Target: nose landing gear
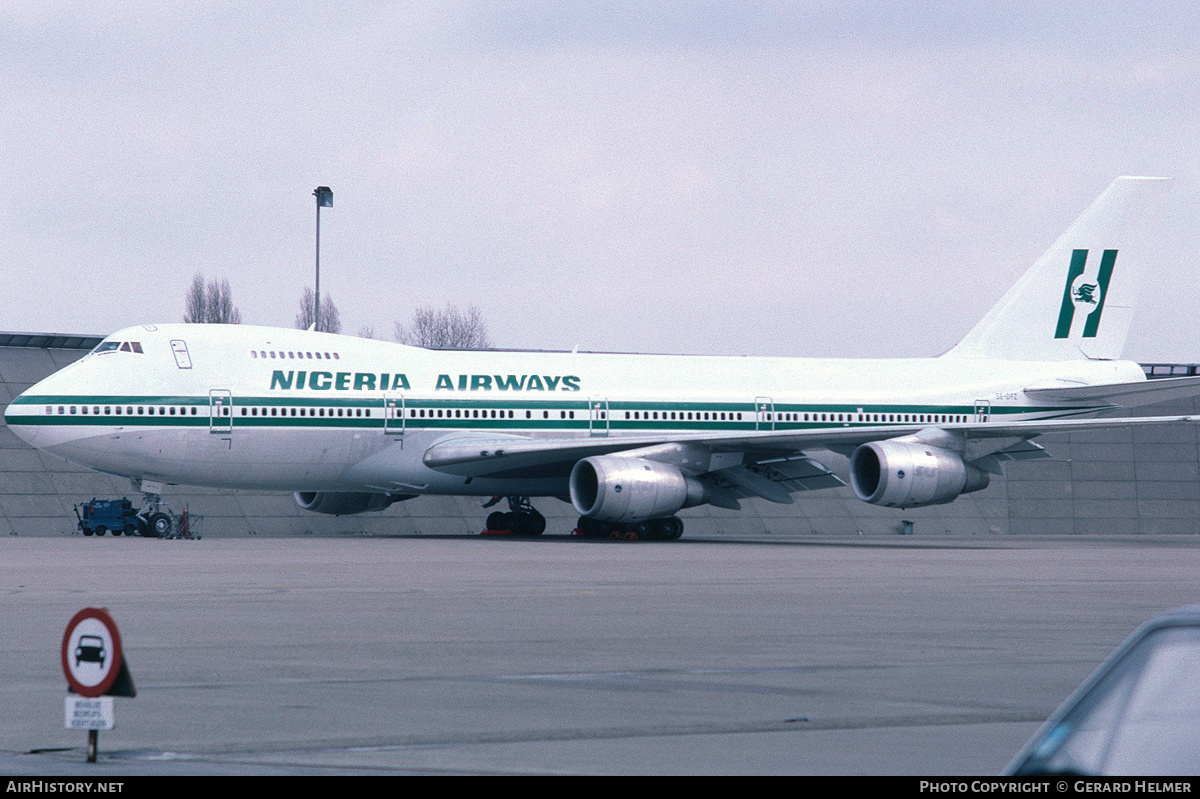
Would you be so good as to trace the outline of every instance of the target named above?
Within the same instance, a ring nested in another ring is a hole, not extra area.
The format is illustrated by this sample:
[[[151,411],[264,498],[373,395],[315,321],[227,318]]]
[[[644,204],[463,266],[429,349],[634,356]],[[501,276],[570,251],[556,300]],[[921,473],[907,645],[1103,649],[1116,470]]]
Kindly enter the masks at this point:
[[[198,516],[191,516],[187,510],[177,515],[165,506],[160,495],[152,492],[143,491],[144,506],[138,516],[138,530],[142,536],[155,538],[188,539],[198,539],[202,537],[198,533],[199,523],[203,518]]]

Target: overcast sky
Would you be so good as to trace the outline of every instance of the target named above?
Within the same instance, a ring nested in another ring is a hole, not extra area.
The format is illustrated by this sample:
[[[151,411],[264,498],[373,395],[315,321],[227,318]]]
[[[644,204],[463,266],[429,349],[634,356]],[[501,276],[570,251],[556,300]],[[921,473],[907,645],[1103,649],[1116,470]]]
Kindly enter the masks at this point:
[[[314,267],[315,186],[331,186],[335,205],[321,216],[321,286],[338,304],[345,333],[369,328],[384,339],[420,305],[479,305],[495,345],[526,348],[828,356],[932,356],[949,348],[1118,174],[1175,176],[1127,355],[1141,360],[1200,361],[1196,307],[1200,189],[1200,14],[1191,3],[919,2],[680,2],[291,2],[9,0],[0,7],[0,146],[5,198],[0,236],[6,288],[0,330],[106,333],[129,324],[181,320],[185,292],[196,273],[229,280],[244,323],[291,326]]]

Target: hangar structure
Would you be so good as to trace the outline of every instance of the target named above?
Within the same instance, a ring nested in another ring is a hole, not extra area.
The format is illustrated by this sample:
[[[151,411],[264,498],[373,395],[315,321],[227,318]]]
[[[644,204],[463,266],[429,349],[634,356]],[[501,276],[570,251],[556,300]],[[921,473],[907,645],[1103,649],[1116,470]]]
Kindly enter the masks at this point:
[[[682,511],[689,537],[790,535],[881,536],[910,532],[920,535],[1158,535],[1200,532],[1200,442],[1196,425],[1176,424],[1041,436],[1036,440],[1053,455],[1053,459],[1010,463],[987,489],[939,506],[897,510],[861,503],[848,487],[796,495],[789,506],[760,500],[746,500],[740,513],[707,506]],[[479,533],[487,513],[478,498],[425,496],[394,504],[384,512],[336,517],[302,511],[288,494],[206,489],[180,486],[163,493],[168,506],[205,517],[204,535],[435,535]],[[48,536],[76,534],[75,506],[94,498],[140,497],[128,480],[88,470],[32,449],[5,428],[0,429],[0,534]],[[31,385],[88,353],[103,337],[62,334],[0,333],[0,406],[4,406]],[[550,533],[569,533],[578,517],[571,505],[554,500],[537,500]],[[1138,409],[1138,415],[1198,415],[1200,402],[1193,398]],[[1145,364],[1150,378],[1198,374],[1197,365]],[[845,460],[822,455],[822,460],[844,475]]]

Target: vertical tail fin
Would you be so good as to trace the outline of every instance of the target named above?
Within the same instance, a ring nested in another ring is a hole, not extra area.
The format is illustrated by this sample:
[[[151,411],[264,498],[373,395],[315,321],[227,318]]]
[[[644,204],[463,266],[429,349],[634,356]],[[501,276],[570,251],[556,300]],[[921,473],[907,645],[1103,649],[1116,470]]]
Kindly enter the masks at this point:
[[[1123,351],[1137,289],[1137,275],[1126,249],[1140,220],[1170,186],[1170,178],[1122,177],[1113,181],[1105,191],[946,356],[958,357],[1024,360],[1117,359]]]

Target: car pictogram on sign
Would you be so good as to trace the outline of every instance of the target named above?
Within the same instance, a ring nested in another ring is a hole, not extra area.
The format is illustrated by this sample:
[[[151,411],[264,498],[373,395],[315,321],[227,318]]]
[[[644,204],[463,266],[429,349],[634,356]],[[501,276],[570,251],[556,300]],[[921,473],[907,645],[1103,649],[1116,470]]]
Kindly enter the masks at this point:
[[[106,651],[103,639],[98,636],[90,635],[82,635],[75,649],[75,659],[77,668],[84,661],[96,663],[103,667],[105,663]]]

